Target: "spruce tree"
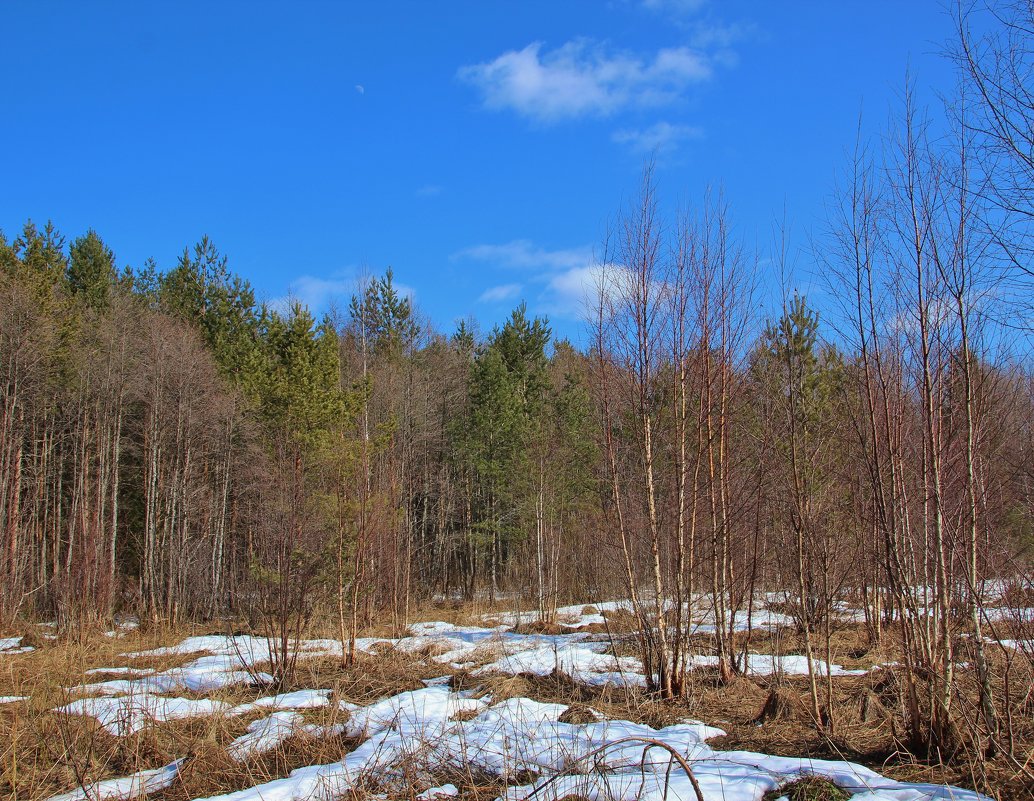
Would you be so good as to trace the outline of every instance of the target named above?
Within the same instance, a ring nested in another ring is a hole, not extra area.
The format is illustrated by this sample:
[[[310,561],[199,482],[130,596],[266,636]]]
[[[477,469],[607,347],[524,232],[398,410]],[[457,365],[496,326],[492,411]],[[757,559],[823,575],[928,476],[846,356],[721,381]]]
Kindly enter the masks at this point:
[[[226,257],[220,253],[211,240],[206,235],[192,249],[184,249],[176,266],[158,279],[158,300],[162,308],[197,326],[214,354],[223,374],[238,384],[248,383],[250,372],[256,369],[258,333],[262,311],[256,307],[254,293],[249,283],[229,270]]]
[[[107,307],[111,291],[117,280],[114,254],[94,230],[90,229],[85,235],[75,240],[71,246],[66,278],[69,289],[89,307],[100,310]]]

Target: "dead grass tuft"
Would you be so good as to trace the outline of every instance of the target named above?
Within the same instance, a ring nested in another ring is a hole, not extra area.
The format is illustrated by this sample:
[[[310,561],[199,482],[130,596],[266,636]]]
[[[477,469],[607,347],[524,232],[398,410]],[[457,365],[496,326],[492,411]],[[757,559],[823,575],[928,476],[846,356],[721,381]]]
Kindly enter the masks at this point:
[[[514,676],[496,675],[472,677],[468,674],[457,674],[453,679],[453,687],[458,690],[465,689],[482,689],[490,695],[494,701],[502,701],[520,697],[530,697],[534,690],[533,684],[525,676],[519,675]]]
[[[795,721],[802,722],[808,719],[808,714],[804,701],[797,693],[786,687],[778,686],[772,688],[762,708],[754,720],[757,725],[779,721]]]
[[[513,632],[519,634],[528,634],[557,635],[569,633],[570,629],[556,622],[552,622],[539,620],[534,620],[529,622],[520,624],[512,628]]]
[[[778,787],[765,793],[762,797],[762,801],[773,801],[784,797],[792,801],[848,801],[851,794],[827,778],[812,774],[808,774]]]
[[[590,707],[580,704],[575,704],[570,706],[566,711],[559,716],[559,721],[563,723],[582,725],[599,722],[602,716]]]

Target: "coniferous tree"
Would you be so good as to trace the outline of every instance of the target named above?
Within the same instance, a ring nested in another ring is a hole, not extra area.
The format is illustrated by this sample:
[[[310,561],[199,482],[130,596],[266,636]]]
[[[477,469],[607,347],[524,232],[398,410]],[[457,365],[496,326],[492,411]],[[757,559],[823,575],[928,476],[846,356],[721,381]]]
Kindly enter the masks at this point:
[[[215,356],[224,374],[236,383],[246,384],[258,358],[256,350],[261,311],[256,307],[254,293],[248,282],[230,271],[227,258],[221,254],[206,235],[192,249],[184,249],[176,266],[158,280],[158,296],[163,308],[198,327]]]
[[[297,654],[290,649],[290,640],[299,638],[318,597],[324,552],[331,546],[334,530],[333,516],[314,498],[326,493],[326,469],[336,430],[344,423],[349,400],[340,387],[339,351],[336,331],[326,318],[317,326],[308,310],[295,303],[286,317],[273,313],[269,315],[263,347],[259,397],[260,413],[265,426],[274,469],[271,505],[264,529],[264,548],[253,572],[259,583],[263,616],[271,646],[272,673],[280,683],[291,679]]]
[[[795,615],[804,636],[809,671],[813,716],[817,724],[833,726],[832,685],[827,686],[826,703],[821,711],[814,656],[816,628],[822,626],[829,644],[830,617],[837,586],[843,579],[843,571],[835,568],[837,549],[830,535],[840,521],[837,514],[843,494],[838,485],[835,403],[841,395],[843,364],[836,350],[819,346],[818,317],[802,296],[795,294],[779,319],[766,327],[752,366],[753,375],[763,389],[760,395],[775,404],[770,420],[775,429],[763,433],[773,443],[781,464],[777,474],[782,483],[777,516],[792,536],[786,552],[796,556],[784,569],[786,574],[797,576]]]
[[[85,235],[75,240],[71,245],[67,271],[67,280],[69,288],[86,306],[100,311],[107,307],[111,291],[117,279],[114,254],[92,228]]]

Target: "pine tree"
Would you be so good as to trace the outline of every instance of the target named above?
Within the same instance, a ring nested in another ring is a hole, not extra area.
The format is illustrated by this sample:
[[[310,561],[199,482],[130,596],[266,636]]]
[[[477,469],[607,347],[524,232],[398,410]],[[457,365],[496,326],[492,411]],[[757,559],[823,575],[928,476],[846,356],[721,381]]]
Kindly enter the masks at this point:
[[[485,506],[478,528],[487,535],[482,540],[491,545],[490,566],[493,591],[512,548],[530,528],[529,521],[542,513],[535,505],[536,481],[541,474],[531,457],[531,444],[544,436],[548,383],[546,348],[551,337],[547,321],[539,318],[529,320],[523,303],[502,327],[495,330],[471,366],[469,419],[463,426],[461,447],[483,487]]]
[[[400,295],[393,282],[393,270],[389,267],[383,277],[366,281],[360,294],[352,297],[349,310],[353,323],[358,329],[358,335],[370,348],[371,354],[391,360],[398,359],[412,348],[418,333],[418,327],[415,321],[411,299]]]
[[[797,559],[788,572],[797,576],[796,618],[804,636],[809,672],[813,716],[816,726],[829,727],[833,722],[832,689],[828,675],[825,707],[821,710],[813,659],[813,635],[821,625],[825,634],[826,660],[830,659],[830,612],[838,579],[834,561],[836,547],[831,538],[837,522],[837,500],[845,494],[836,491],[837,475],[833,430],[836,418],[834,404],[842,378],[842,361],[834,348],[819,349],[818,317],[802,296],[795,294],[779,320],[766,327],[753,367],[754,377],[763,388],[762,394],[774,408],[770,418],[775,430],[767,432],[781,458],[781,476],[784,487],[783,502],[777,508],[793,539],[791,551]]]
[[[19,257],[24,271],[36,282],[49,286],[57,283],[64,273],[67,262],[64,252],[65,240],[57,231],[52,222],[48,221],[42,230],[38,229],[30,219],[25,225],[21,235],[14,241],[14,250]]]
[[[350,399],[340,390],[340,366],[337,334],[327,318],[317,325],[307,309],[295,303],[286,318],[276,313],[268,313],[261,359],[262,369],[257,381],[260,417],[264,423],[276,473],[275,485],[267,490],[276,499],[264,532],[263,559],[253,567],[270,644],[272,673],[281,684],[291,680],[297,656],[290,647],[291,640],[298,639],[319,596],[317,591],[324,576],[323,557],[333,541],[334,519],[327,507],[315,500],[326,495],[324,466],[330,462],[335,430],[344,424]]]
[[[185,248],[176,267],[158,279],[158,298],[162,308],[199,327],[206,342],[213,351],[223,373],[236,383],[247,382],[257,357],[257,338],[262,311],[256,307],[254,293],[249,283],[229,270],[226,259],[206,235],[191,250]]]
[[[94,230],[90,229],[85,235],[75,240],[71,246],[66,278],[70,291],[77,296],[89,307],[100,310],[107,307],[111,291],[117,280],[114,254]]]

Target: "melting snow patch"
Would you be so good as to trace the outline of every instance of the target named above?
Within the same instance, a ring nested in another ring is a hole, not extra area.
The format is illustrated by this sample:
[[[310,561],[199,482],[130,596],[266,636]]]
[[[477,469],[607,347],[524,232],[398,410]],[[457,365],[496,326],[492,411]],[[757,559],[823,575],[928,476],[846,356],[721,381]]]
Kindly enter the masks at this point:
[[[227,749],[229,756],[236,761],[243,761],[253,756],[275,749],[285,740],[297,733],[303,721],[302,715],[296,712],[276,712],[270,716],[256,721],[248,726],[247,733],[231,742]]]
[[[746,673],[750,675],[765,676],[776,674],[793,675],[808,675],[808,662],[806,656],[794,655],[776,656],[760,654],[748,654]],[[832,676],[855,676],[868,674],[869,670],[862,669],[846,669],[837,664],[830,665],[822,660],[813,658],[812,663],[816,675],[826,676],[832,669]],[[691,664],[697,667],[718,665],[718,657],[711,655],[696,655],[691,658]]]
[[[80,699],[54,710],[59,713],[70,714],[80,714],[94,717],[110,733],[116,736],[126,736],[141,730],[151,722],[162,722],[170,720],[211,715],[230,711],[229,705],[219,701],[203,699],[167,698],[145,693],[130,696],[91,698]]]
[[[30,646],[20,646],[23,636],[15,636],[17,637],[0,638],[0,653],[9,654],[16,654],[32,652],[34,648]]]
[[[345,725],[345,733],[353,738],[369,737],[389,729],[394,729],[413,737],[428,738],[438,735],[449,719],[461,713],[478,712],[488,704],[485,700],[468,698],[451,692],[446,687],[431,687],[400,694],[364,707],[343,702],[340,707],[351,714]]]
[[[596,644],[541,645],[503,657],[474,671],[474,675],[497,673],[512,675],[524,673],[542,676],[560,673],[587,684],[640,685],[645,683],[641,673],[640,662],[632,658],[620,658],[598,653],[606,645]]]
[[[459,795],[459,791],[457,787],[451,783],[427,789],[416,796],[417,801],[433,801],[436,799],[453,797]]]
[[[86,675],[115,675],[144,676],[153,675],[156,671],[152,668],[142,668],[124,667],[103,667],[90,669],[85,671]]]
[[[260,698],[252,702],[240,705],[232,710],[233,714],[243,714],[258,709],[266,709],[283,710],[321,708],[329,705],[330,690],[300,690],[293,692]]]
[[[694,788],[665,749],[650,746],[659,741],[687,759],[707,801],[754,801],[765,792],[808,772],[824,776],[858,796],[854,801],[987,801],[975,792],[945,786],[894,782],[864,767],[850,762],[776,757],[758,753],[714,751],[705,741],[723,732],[692,720],[657,730],[623,720],[570,725],[559,720],[568,707],[519,697],[493,705],[436,687],[401,694],[365,707],[345,705],[352,713],[347,734],[368,739],[338,763],[295,770],[289,777],[220,797],[220,801],[327,801],[346,792],[361,780],[368,780],[381,793],[402,792],[413,777],[431,787],[417,796],[423,801],[451,795],[455,789],[433,781],[443,768],[476,769],[506,781],[527,781],[526,776],[539,776],[535,783],[509,788],[500,799],[518,801],[532,797],[553,801],[570,795],[619,801],[694,801]],[[457,721],[460,711],[474,716]]]
[[[169,786],[175,778],[183,760],[178,760],[162,768],[141,771],[126,777],[102,780],[66,793],[51,797],[48,801],[114,801],[114,799],[131,799],[161,790]]]

